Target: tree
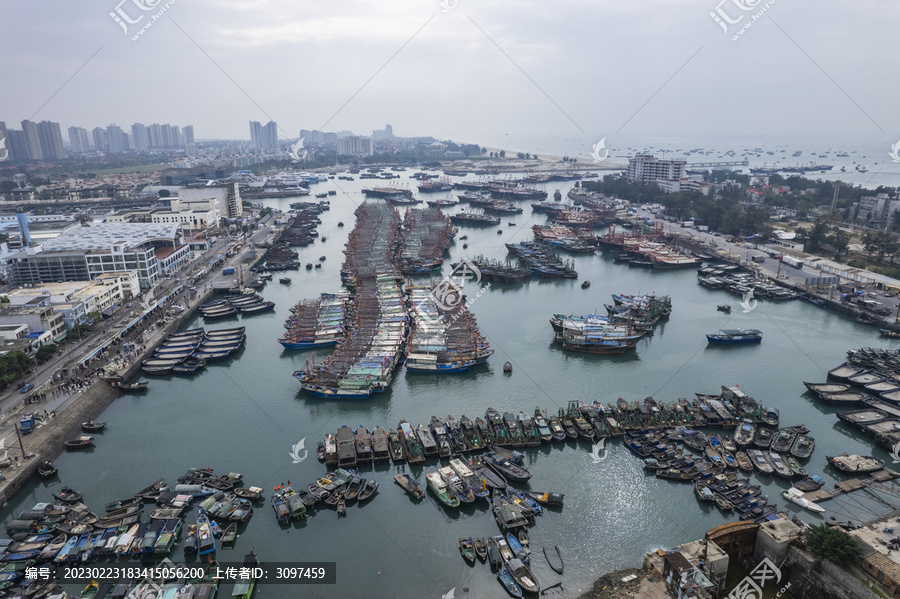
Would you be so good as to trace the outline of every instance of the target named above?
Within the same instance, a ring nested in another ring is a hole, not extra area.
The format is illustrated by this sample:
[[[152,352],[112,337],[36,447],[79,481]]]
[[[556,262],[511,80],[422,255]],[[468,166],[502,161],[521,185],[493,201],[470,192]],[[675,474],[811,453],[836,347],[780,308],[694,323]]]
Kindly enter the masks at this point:
[[[878,249],[878,242],[876,233],[872,231],[867,231],[863,237],[862,240],[863,249],[867,254],[868,259],[872,260],[871,259],[872,254]]]
[[[501,150],[499,153],[499,157],[501,158],[505,158],[506,152],[505,154],[505,150]]]
[[[35,356],[38,362],[41,363],[45,362],[55,355],[58,351],[57,345],[50,343],[44,345],[36,352]]]
[[[891,222],[890,226],[891,230],[895,231],[900,231],[900,211],[894,211],[891,216]]]
[[[835,254],[834,255],[836,260],[847,251],[849,244],[850,238],[849,234],[842,230],[838,230],[832,235],[828,239],[829,244],[833,246],[835,250]]]
[[[809,548],[814,554],[840,565],[855,565],[859,563],[862,553],[860,547],[850,535],[838,528],[832,528],[825,525],[814,526],[806,535],[806,541]]]
[[[87,314],[88,318],[92,319],[94,323],[100,322],[101,321],[103,317],[102,313],[98,310],[93,310],[95,311],[92,311]]]

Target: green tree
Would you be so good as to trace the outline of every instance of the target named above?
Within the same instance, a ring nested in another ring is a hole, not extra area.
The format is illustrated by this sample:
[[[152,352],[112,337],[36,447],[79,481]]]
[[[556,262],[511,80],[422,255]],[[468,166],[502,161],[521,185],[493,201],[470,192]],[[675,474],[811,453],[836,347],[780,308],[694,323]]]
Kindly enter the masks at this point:
[[[878,243],[877,234],[872,231],[867,231],[861,240],[864,250],[867,254],[868,259],[872,260],[871,259],[872,254],[878,249]]]
[[[811,230],[807,233],[806,243],[804,247],[804,251],[811,252],[816,252],[821,251],[823,244],[827,242],[829,227],[826,220],[822,218],[818,218]]]
[[[505,150],[501,150],[499,153],[499,157],[501,158],[505,158],[506,152],[505,154]]]
[[[45,362],[54,356],[58,351],[57,345],[50,343],[44,345],[37,351],[35,356],[38,362],[41,363]]]
[[[891,230],[896,231],[894,232],[900,231],[900,211],[894,211],[891,216],[891,222],[890,226]]]
[[[832,528],[825,525],[820,525],[812,528],[806,535],[806,541],[809,548],[814,554],[840,565],[855,565],[859,563],[862,553],[860,547],[850,535],[838,528]]]
[[[166,189],[163,189],[158,192],[158,197],[162,198],[165,197],[170,197],[170,191]]]
[[[10,180],[0,181],[0,191],[10,191],[16,189],[18,186],[14,181]]]
[[[101,321],[103,317],[102,313],[98,310],[95,310],[90,312],[86,315],[95,323],[97,323]]]
[[[849,244],[850,238],[849,234],[842,230],[838,230],[828,238],[828,243],[834,247],[835,251],[834,255],[836,260],[847,251]]]

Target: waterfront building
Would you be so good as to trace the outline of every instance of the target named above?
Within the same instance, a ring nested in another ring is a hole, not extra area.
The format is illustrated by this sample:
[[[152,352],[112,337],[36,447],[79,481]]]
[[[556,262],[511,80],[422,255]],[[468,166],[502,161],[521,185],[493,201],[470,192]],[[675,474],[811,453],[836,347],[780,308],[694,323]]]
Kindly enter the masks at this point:
[[[105,315],[111,315],[126,300],[125,287],[133,284],[132,274],[124,273],[110,273],[93,281],[79,281],[55,283],[46,283],[40,286],[14,289],[7,294],[11,306],[48,305],[62,316],[67,329],[72,329],[78,324],[89,324],[91,312],[98,311]]]
[[[190,250],[181,237],[179,224],[121,223],[94,223],[88,226],[78,224],[68,227],[58,236],[37,247],[28,248],[12,258],[11,277],[13,283],[39,285],[50,282],[93,280],[103,273],[135,271],[142,287],[150,287],[164,276],[187,262]]]
[[[57,312],[47,302],[30,305],[16,306],[5,304],[0,305],[0,325],[27,325],[31,332],[48,331],[53,342],[61,341],[66,338],[67,329],[62,315]]]
[[[679,160],[660,160],[651,155],[645,154],[639,154],[629,159],[629,163],[626,169],[626,176],[628,180],[640,182],[654,182],[660,180],[679,180],[684,177],[686,162]]]

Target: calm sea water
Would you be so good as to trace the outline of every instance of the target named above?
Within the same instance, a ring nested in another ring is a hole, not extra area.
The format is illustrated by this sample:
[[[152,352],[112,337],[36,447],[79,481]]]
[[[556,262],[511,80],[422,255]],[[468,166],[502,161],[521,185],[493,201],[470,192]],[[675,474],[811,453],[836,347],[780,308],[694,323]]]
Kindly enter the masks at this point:
[[[339,289],[342,252],[365,181],[320,183],[314,190],[337,189],[318,229],[324,240],[299,250],[302,263],[327,257],[321,270],[291,272],[292,284],[269,283],[261,295],[277,304],[276,311],[242,319],[247,328],[247,347],[227,363],[212,365],[194,378],[154,378],[146,395],[120,397],[101,417],[110,424],[91,452],[66,454],[59,459],[60,481],[34,481],[0,513],[5,520],[41,501],[52,501],[51,492],[65,484],[82,491],[86,502],[98,512],[111,500],[128,497],[161,476],[172,483],[190,467],[213,467],[218,473],[242,472],[247,484],[266,488],[288,482],[308,484],[326,472],[315,458],[315,442],[342,425],[395,428],[401,418],[425,424],[432,415],[481,416],[487,407],[531,413],[537,405],[554,412],[571,400],[615,402],[616,398],[669,401],[736,385],[765,404],[780,407],[783,425],[806,423],[818,441],[808,471],[825,476],[830,489],[835,473],[825,467],[825,456],[843,452],[874,453],[871,441],[838,422],[833,411],[804,394],[803,381],[821,381],[851,347],[897,345],[879,338],[873,330],[804,302],[761,303],[753,312],[725,315],[715,310],[728,296],[697,286],[695,271],[654,272],[618,265],[602,254],[575,257],[578,281],[533,281],[517,286],[495,285],[483,293],[471,307],[496,353],[487,364],[463,375],[408,375],[400,368],[389,391],[366,401],[325,401],[305,395],[292,375],[311,353],[284,350],[277,342],[290,307],[300,300]],[[381,483],[379,494],[363,508],[351,504],[344,520],[326,508],[284,530],[277,525],[269,503],[260,506],[239,537],[235,550],[218,550],[218,561],[239,561],[253,548],[264,562],[333,561],[338,565],[336,586],[264,586],[262,597],[382,597],[439,598],[455,587],[457,597],[482,598],[505,596],[486,565],[469,566],[459,557],[457,538],[498,534],[486,501],[454,512],[443,509],[430,496],[416,504],[391,480],[396,471],[410,472],[424,484],[422,467],[382,465],[364,472]],[[528,489],[565,493],[564,510],[539,517],[530,532],[534,572],[544,587],[563,580],[563,597],[575,597],[604,572],[640,564],[643,553],[701,537],[706,530],[731,520],[713,507],[698,504],[690,486],[666,482],[644,473],[639,462],[616,441],[608,444],[603,462],[592,461],[590,444],[571,442],[527,450],[527,466],[534,473]],[[671,295],[674,313],[630,354],[612,358],[563,353],[554,342],[548,319],[554,312],[601,312],[611,293],[652,293]],[[499,228],[462,228],[446,263],[477,254],[505,258],[504,242],[532,239],[531,226],[546,219],[527,213],[506,219]],[[737,348],[707,348],[705,334],[726,326],[760,328],[765,334],[761,346]],[[877,505],[830,502],[827,518],[870,517]],[[542,545],[559,545],[566,561],[565,578],[553,574],[540,552]],[[782,481],[763,479],[766,494],[784,508]],[[292,464],[291,448],[303,439],[311,457]],[[297,198],[269,201],[282,210]],[[515,365],[511,376],[501,372],[505,360]],[[212,324],[208,329],[235,326],[236,320]],[[813,523],[822,518],[804,513],[800,517]],[[180,562],[183,554],[179,545],[171,557]],[[593,283],[586,291],[579,287],[584,279]]]

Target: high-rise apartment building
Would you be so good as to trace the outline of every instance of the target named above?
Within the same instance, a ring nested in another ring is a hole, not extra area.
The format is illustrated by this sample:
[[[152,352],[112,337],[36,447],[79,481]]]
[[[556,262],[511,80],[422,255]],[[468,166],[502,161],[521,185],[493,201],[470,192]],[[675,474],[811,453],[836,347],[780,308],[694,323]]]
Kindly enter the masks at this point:
[[[100,152],[109,152],[109,146],[107,132],[104,128],[96,127],[92,130],[93,142],[95,151]]]
[[[27,151],[27,159],[32,160],[42,160],[43,157],[37,125],[33,122],[29,120],[23,120],[21,123],[25,139]]]
[[[73,126],[68,128],[68,132],[69,140],[73,153],[78,154],[90,153],[90,146],[87,131],[81,127]]]
[[[61,132],[60,124],[58,122],[42,121],[37,124],[37,130],[43,156],[45,160],[56,160],[65,159],[66,155]]]
[[[133,149],[138,152],[144,152],[150,149],[150,139],[148,127],[140,123],[134,123],[131,128],[132,133],[131,138]]]

